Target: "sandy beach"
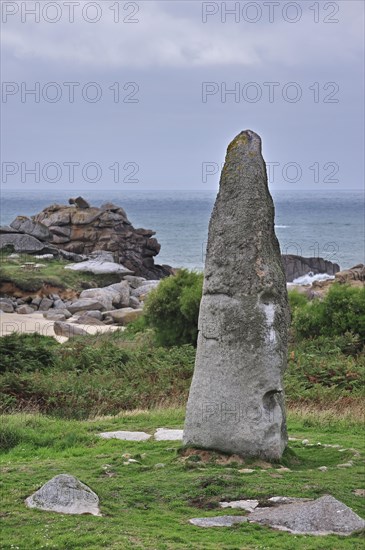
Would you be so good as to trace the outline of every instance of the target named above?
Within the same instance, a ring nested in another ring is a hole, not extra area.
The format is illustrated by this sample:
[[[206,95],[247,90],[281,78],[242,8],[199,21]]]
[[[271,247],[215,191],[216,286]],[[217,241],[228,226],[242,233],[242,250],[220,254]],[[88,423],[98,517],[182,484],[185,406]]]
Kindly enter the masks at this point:
[[[0,336],[4,336],[15,332],[22,333],[38,333],[47,336],[53,337],[61,343],[66,342],[68,338],[61,336],[56,336],[53,328],[54,322],[44,318],[42,313],[37,312],[30,314],[26,314],[8,313],[0,312],[0,322],[1,326],[0,331]],[[90,334],[95,334],[98,332],[107,332],[116,330],[123,327],[118,327],[114,325],[97,326],[93,325],[74,325],[84,329]]]

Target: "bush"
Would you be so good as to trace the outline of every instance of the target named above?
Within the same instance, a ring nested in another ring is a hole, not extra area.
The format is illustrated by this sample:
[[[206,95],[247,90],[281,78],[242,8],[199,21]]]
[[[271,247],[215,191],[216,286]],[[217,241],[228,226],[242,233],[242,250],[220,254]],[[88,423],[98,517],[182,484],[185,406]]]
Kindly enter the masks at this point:
[[[0,366],[0,372],[11,371],[33,371],[54,366],[55,362],[55,356],[54,351],[59,345],[54,338],[40,335],[36,333],[32,334],[22,334],[14,333],[0,338],[0,355],[2,359]]]
[[[301,308],[308,304],[308,298],[303,294],[299,292],[295,289],[288,291],[288,294],[289,304],[292,315],[296,309]]]
[[[323,300],[314,300],[301,307],[295,308],[293,312],[293,324],[297,335],[302,338],[312,338],[320,335],[327,336],[343,335],[348,332],[359,336],[363,344],[365,344],[365,288],[352,287],[345,285],[333,284]]]
[[[151,292],[147,299],[145,307],[145,317],[147,322],[155,331],[156,338],[158,343],[164,346],[169,346],[185,344],[191,344],[195,346],[197,340],[199,308],[202,294],[203,274],[189,271],[185,269],[180,269],[175,276],[169,277],[163,280],[155,290]]]

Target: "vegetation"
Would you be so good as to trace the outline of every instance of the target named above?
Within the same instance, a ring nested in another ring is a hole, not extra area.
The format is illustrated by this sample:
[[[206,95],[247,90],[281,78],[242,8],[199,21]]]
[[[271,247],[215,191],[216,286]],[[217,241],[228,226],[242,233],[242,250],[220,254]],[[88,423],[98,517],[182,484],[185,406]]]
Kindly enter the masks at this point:
[[[19,289],[25,292],[36,292],[43,287],[47,286],[73,290],[78,293],[85,288],[106,286],[120,281],[120,276],[113,274],[109,274],[97,275],[64,269],[72,262],[57,259],[44,261],[40,260],[35,260],[34,256],[23,254],[18,258],[13,259],[9,259],[10,250],[0,252],[0,278],[2,283],[8,283],[12,284]],[[25,270],[22,266],[28,262],[37,262],[45,266],[36,271],[32,270]]]
[[[101,548],[120,550],[216,550],[261,549],[280,550],[334,550],[363,550],[363,538],[357,534],[347,537],[334,536],[316,537],[295,535],[248,523],[230,528],[202,529],[189,524],[189,519],[195,517],[225,515],[228,511],[219,508],[218,501],[256,498],[264,505],[270,496],[281,495],[316,498],[329,493],[352,508],[357,514],[364,515],[364,500],[353,491],[363,486],[363,439],[361,424],[349,424],[332,416],[288,414],[289,435],[300,439],[290,442],[290,449],[281,462],[292,471],[278,473],[279,463],[266,470],[257,462],[247,460],[245,465],[214,453],[198,455],[188,458],[182,456],[179,442],[163,441],[132,442],[100,439],[96,435],[102,430],[139,430],[153,434],[156,427],[182,428],[184,409],[162,409],[150,411],[129,412],[113,417],[105,417],[87,421],[72,421],[50,418],[35,414],[18,414],[4,417],[0,426],[0,439],[5,446],[0,461],[2,476],[2,548],[9,549],[97,550]],[[65,515],[28,509],[23,500],[56,474],[70,473],[91,487],[99,495],[102,517]],[[338,469],[337,464],[353,460],[353,468]],[[245,467],[255,469],[251,475],[242,474],[239,470]],[[126,454],[138,462],[126,466]],[[307,438],[315,446],[304,446],[300,441]],[[340,444],[342,451],[323,444]],[[327,473],[317,470],[322,465],[329,467]],[[230,514],[246,514],[240,510],[231,510]],[[156,468],[156,464],[165,464],[163,468]]]
[[[297,335],[301,338],[312,338],[320,335],[332,337],[345,334],[347,332],[358,335],[364,345],[365,343],[365,287],[360,288],[344,285],[334,284],[322,300],[313,300],[306,303],[299,303],[298,298],[296,300],[293,323]]]
[[[76,338],[62,345],[47,336],[13,334],[0,339],[0,353],[3,359],[0,374],[0,411],[32,410],[60,417],[83,419],[103,414],[116,414],[120,411],[141,407],[150,409],[162,405],[180,405],[186,402],[194,366],[195,353],[196,325],[201,288],[201,276],[181,269],[177,276],[165,280],[151,296],[146,307],[147,313],[124,331]],[[365,356],[362,335],[348,330],[361,328],[363,320],[363,290],[335,286],[322,301],[309,302],[305,296],[296,292],[290,293],[293,325],[288,366],[285,376],[286,395],[289,406],[315,404],[320,408],[333,404],[340,408],[352,408],[357,416],[363,414],[364,408],[359,405],[364,392]],[[316,327],[318,335],[305,338],[309,327]],[[179,341],[178,345],[165,346],[175,340]],[[319,335],[330,331],[331,326],[334,333]],[[351,311],[357,312],[354,319]],[[163,315],[165,304],[167,312]]]
[[[252,524],[219,529],[200,529],[187,523],[191,517],[223,515],[228,512],[219,508],[218,501],[257,498],[263,506],[274,495],[301,496],[313,499],[329,493],[364,516],[363,500],[353,491],[362,487],[364,448],[363,420],[365,408],[363,399],[365,366],[363,333],[364,299],[362,290],[335,286],[322,301],[310,301],[302,294],[291,292],[292,327],[288,369],[285,375],[289,435],[298,439],[291,442],[280,463],[291,471],[279,472],[280,464],[273,464],[266,471],[260,462],[246,460],[245,464],[256,471],[249,475],[242,474],[243,462],[214,452],[184,456],[179,442],[133,442],[99,439],[97,433],[110,430],[133,430],[151,433],[158,427],[181,428],[194,364],[198,312],[203,276],[181,270],[176,277],[166,279],[148,299],[145,316],[128,326],[127,330],[76,338],[61,345],[51,338],[34,334],[13,334],[0,339],[1,368],[0,375],[0,437],[3,519],[1,547],[5,549],[49,548],[54,550],[109,549],[205,550],[272,549],[363,549],[363,540],[359,534],[348,537],[328,536],[319,538],[293,535]],[[88,485],[99,495],[102,517],[60,515],[26,508],[23,500],[52,477],[61,473],[70,473]],[[353,467],[340,469],[336,465],[350,461]],[[125,455],[138,461],[127,465]],[[313,446],[301,444],[302,439],[309,439]],[[329,471],[322,472],[317,469],[325,465]],[[341,445],[340,449],[323,444]]]
[[[203,274],[201,273],[190,272],[185,269],[180,269],[175,276],[164,279],[155,290],[151,292],[146,302],[145,314],[145,318],[148,325],[154,328],[157,341],[160,345],[168,346],[186,344],[196,345],[198,326],[199,307],[202,294]]]

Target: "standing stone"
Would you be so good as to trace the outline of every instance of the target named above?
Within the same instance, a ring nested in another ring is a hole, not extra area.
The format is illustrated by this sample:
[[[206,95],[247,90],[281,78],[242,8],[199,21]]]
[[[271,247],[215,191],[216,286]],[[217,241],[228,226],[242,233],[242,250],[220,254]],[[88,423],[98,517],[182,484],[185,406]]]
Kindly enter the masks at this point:
[[[276,459],[280,458],[287,443],[287,437],[282,376],[287,364],[287,337],[289,314],[285,276],[281,260],[279,246],[274,230],[274,206],[268,188],[265,162],[262,157],[260,137],[248,129],[239,134],[228,147],[225,164],[222,172],[219,191],[210,221],[203,291],[199,316],[199,331],[195,369],[189,396],[183,440],[185,444],[248,456]]]

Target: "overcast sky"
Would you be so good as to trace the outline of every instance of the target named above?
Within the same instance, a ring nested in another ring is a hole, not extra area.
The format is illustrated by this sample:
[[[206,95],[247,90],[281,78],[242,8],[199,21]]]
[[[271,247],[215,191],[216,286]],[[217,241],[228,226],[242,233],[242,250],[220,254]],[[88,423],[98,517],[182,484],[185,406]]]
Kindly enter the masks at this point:
[[[345,189],[362,188],[364,179],[363,35],[364,5],[362,1],[232,2],[166,1],[43,1],[39,2],[2,2],[2,185],[3,189],[104,189],[216,189],[227,145],[239,131],[250,128],[261,135],[265,160],[270,163],[271,189]],[[25,93],[33,89],[37,94]]]

